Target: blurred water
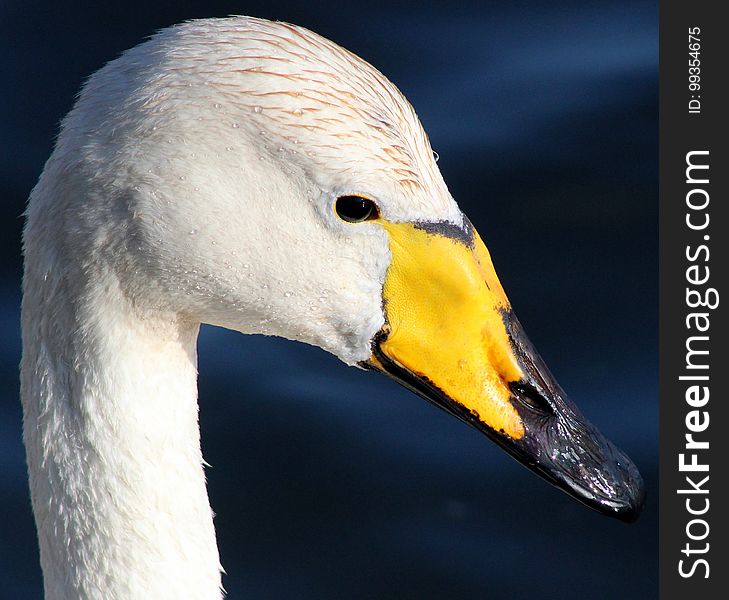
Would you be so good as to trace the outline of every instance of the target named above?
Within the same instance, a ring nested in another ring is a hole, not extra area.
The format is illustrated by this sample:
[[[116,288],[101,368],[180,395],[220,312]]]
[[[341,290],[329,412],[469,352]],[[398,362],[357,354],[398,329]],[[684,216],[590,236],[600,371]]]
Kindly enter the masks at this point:
[[[49,151],[58,120],[68,110],[81,78],[158,27],[194,16],[246,13],[298,22],[332,38],[364,56],[396,82],[415,105],[441,158],[440,165],[452,192],[487,241],[504,284],[525,327],[558,378],[592,421],[635,459],[648,483],[648,504],[641,520],[630,527],[590,512],[529,473],[472,430],[381,377],[346,368],[320,350],[284,341],[204,328],[200,340],[201,418],[211,497],[230,597],[277,598],[656,598],[657,552],[656,216],[657,60],[656,5],[652,2],[463,3],[447,10],[430,4],[347,6],[335,11],[285,3],[106,3],[97,7],[68,7],[61,4],[6,2],[0,8],[0,67],[6,87],[0,95],[0,184],[7,212],[0,229],[3,261],[0,271],[0,474],[0,595],[9,598],[41,598],[37,548],[26,488],[17,393],[20,211]]]

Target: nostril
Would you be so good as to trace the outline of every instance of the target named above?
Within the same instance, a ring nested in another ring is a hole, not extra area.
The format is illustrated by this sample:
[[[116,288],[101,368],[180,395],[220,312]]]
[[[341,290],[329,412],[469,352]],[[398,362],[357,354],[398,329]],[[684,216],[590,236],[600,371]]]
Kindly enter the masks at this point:
[[[526,382],[521,381],[510,384],[511,391],[515,399],[523,406],[532,411],[545,416],[553,416],[555,413],[552,406],[543,394],[534,386]]]

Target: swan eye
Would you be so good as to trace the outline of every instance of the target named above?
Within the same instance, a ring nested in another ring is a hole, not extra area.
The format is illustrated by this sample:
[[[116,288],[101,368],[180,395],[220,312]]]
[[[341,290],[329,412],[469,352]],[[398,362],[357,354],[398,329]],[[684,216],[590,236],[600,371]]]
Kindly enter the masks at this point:
[[[377,207],[373,201],[359,196],[351,195],[337,197],[335,208],[337,215],[343,220],[350,223],[357,223],[369,220],[377,219],[379,215]]]

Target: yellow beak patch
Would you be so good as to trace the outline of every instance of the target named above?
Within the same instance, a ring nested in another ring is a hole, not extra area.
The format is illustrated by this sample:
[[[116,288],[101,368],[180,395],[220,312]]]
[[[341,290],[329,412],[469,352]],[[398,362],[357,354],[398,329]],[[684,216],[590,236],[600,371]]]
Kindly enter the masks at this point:
[[[464,407],[484,424],[515,439],[524,437],[524,427],[518,413],[509,401],[511,394],[509,384],[522,379],[523,374],[515,356],[502,316],[510,305],[495,272],[489,253],[478,234],[474,230],[472,243],[409,223],[391,223],[381,220],[381,224],[388,233],[392,260],[384,281],[383,295],[386,320],[385,335],[379,345],[380,351],[400,368],[438,388],[452,401]],[[373,356],[371,362],[378,367],[378,360]]]

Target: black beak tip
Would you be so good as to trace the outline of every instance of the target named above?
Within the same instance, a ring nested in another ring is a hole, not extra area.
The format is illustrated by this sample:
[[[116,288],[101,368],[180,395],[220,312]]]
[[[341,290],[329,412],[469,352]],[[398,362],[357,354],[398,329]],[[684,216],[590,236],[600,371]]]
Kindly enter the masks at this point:
[[[636,467],[630,462],[630,475],[626,485],[629,491],[628,492],[629,499],[616,516],[622,521],[628,523],[636,521],[642,512],[645,503],[646,493],[645,486],[642,478]]]
[[[616,500],[610,500],[598,501],[598,510],[626,523],[631,523],[636,521],[640,515],[644,506],[646,493],[643,480],[637,468],[630,460],[626,457],[615,465],[620,476],[621,484],[619,488],[622,492],[620,498]]]
[[[643,490],[641,490],[640,495],[633,500],[622,504],[615,504],[603,505],[600,511],[616,518],[622,522],[629,523],[635,522],[639,517],[642,511],[644,504],[645,494]]]
[[[626,455],[611,443],[595,432],[593,439],[599,440],[603,451],[598,459],[586,460],[577,469],[573,463],[557,465],[557,478],[552,480],[555,485],[576,499],[599,513],[627,523],[635,522],[641,514],[645,501],[645,485],[638,469]]]

